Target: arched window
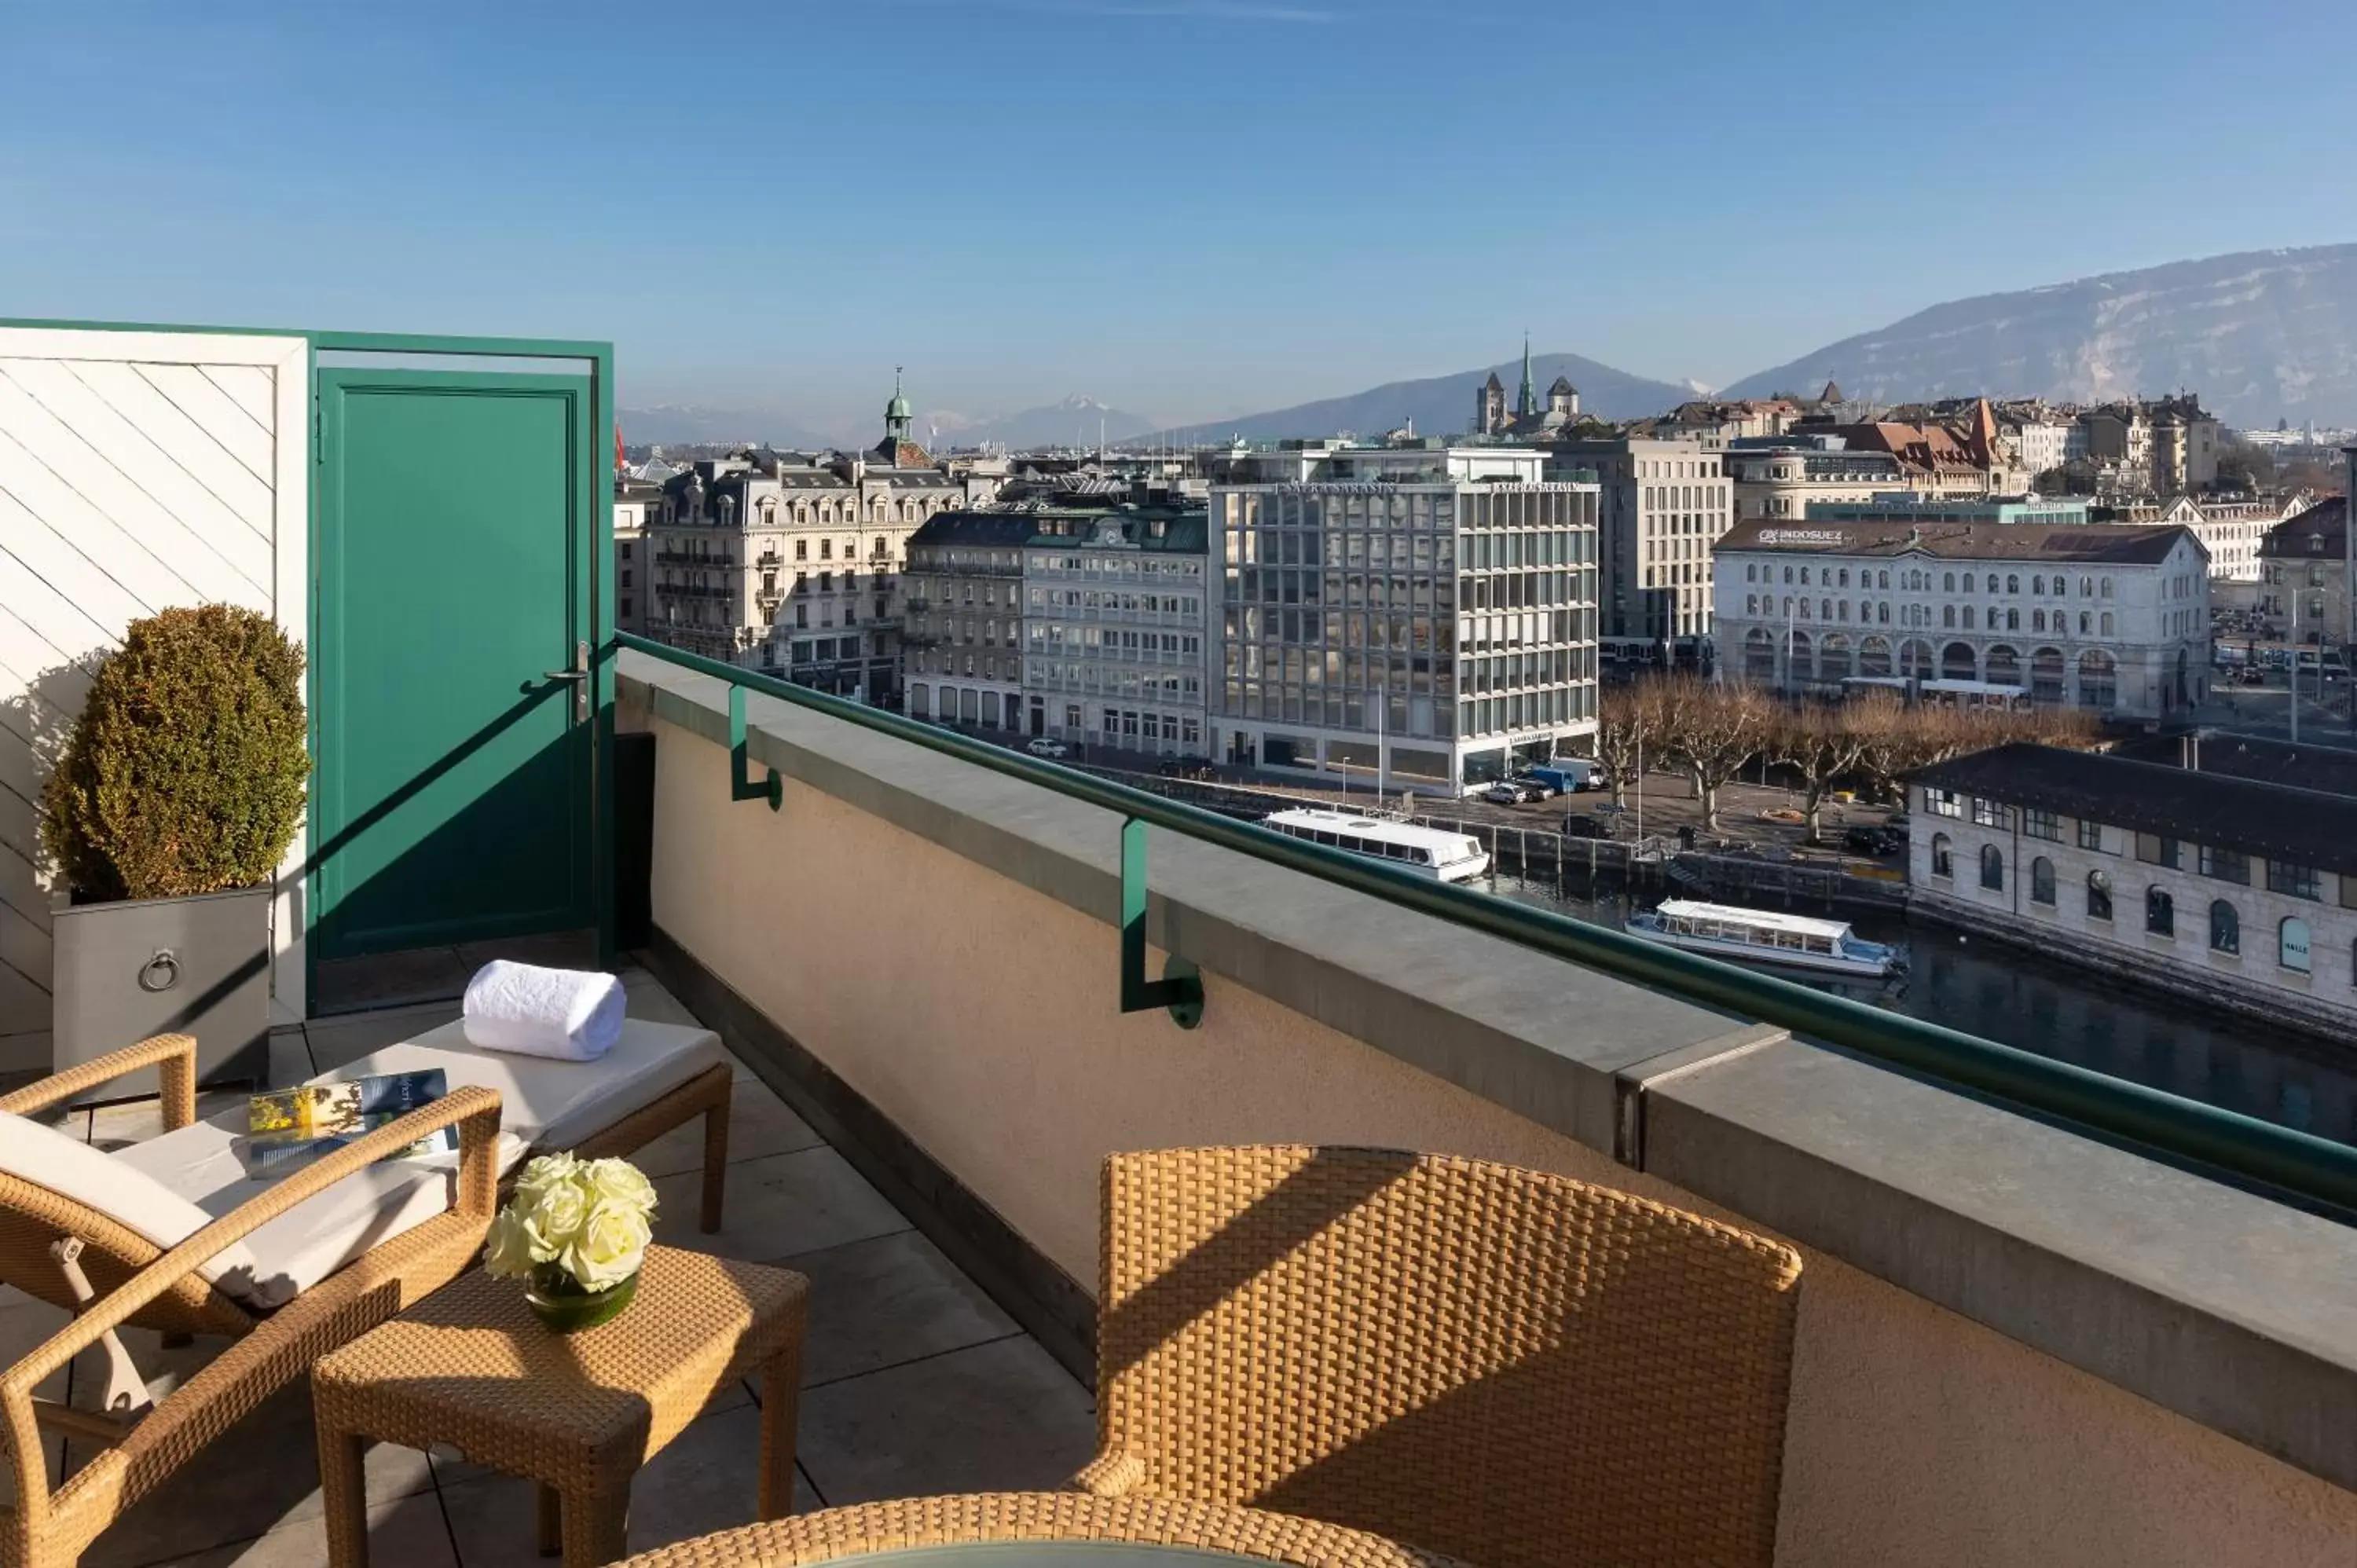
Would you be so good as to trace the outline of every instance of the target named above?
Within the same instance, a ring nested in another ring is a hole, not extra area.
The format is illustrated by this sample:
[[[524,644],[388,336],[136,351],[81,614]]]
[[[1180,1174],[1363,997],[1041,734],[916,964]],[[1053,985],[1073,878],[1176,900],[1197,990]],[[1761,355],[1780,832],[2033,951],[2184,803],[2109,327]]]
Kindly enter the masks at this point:
[[[1838,574],[1838,587],[1846,588],[1850,585],[1850,573],[1848,568],[1841,568]]]
[[[2042,855],[2033,860],[2030,875],[2030,895],[2031,903],[2051,907],[2056,903],[2056,883],[2054,867],[2050,860]]]
[[[1887,625],[1890,623],[1890,605],[1886,601],[1878,604],[1876,618],[1878,624]]]
[[[2006,592],[2009,595],[2016,595],[2019,593],[2018,575],[2008,574],[2006,579]]]
[[[2079,614],[2079,633],[2083,636],[2092,636],[2093,624],[2092,612],[2083,609]]]
[[[1962,611],[1962,622],[1964,629],[1975,629],[1975,607],[1965,605]]]
[[[2106,611],[2100,614],[2099,620],[2099,636],[2109,637],[2115,635],[2115,618],[2113,612]]]
[[[1946,878],[1953,878],[1952,839],[1945,833],[1935,833],[1932,841],[1930,870],[1932,875]]]
[[[2114,580],[2107,575],[2100,579],[2099,586],[2100,597],[2107,599],[2113,596]]]
[[[1835,613],[1833,601],[1827,599],[1819,601],[1818,617],[1819,620],[1830,620],[1834,618]]]
[[[2095,649],[2083,651],[2079,661],[2080,701],[2083,705],[2101,709],[2109,709],[2116,705],[2116,664],[2111,654],[2103,650]]]
[[[2173,899],[2169,892],[2157,886],[2148,888],[2146,898],[2146,929],[2149,933],[2169,936],[2174,935]]]
[[[2046,628],[2046,618],[2044,610],[2033,609],[2030,628],[2034,632],[2043,632]]]
[[[2239,915],[2234,906],[2226,899],[2216,899],[2211,904],[2209,913],[2209,940],[2211,951],[2231,955],[2239,954]]]
[[[2007,645],[2000,644],[1989,649],[1985,659],[1985,679],[1992,682],[2017,685],[2020,683],[2020,667],[2018,650]]]
[[[2018,631],[2020,628],[2020,617],[2018,609],[2008,609],[2006,613],[2006,629],[2009,631]]]
[[[1953,641],[1943,649],[1941,674],[1945,679],[1971,681],[1978,678],[1977,660],[1972,645],[1960,641]]]
[[[1878,581],[1877,585],[1880,590],[1887,591],[1890,588],[1889,575],[1886,569],[1877,573]]]
[[[2107,871],[2098,869],[2089,872],[2086,881],[2086,912],[2089,918],[2109,921],[2113,917],[2111,885]]]
[[[1953,605],[1943,606],[1943,628],[1953,629],[1957,626],[1956,609]]]
[[[2302,973],[2311,972],[2310,932],[2307,921],[2293,916],[2281,921],[2278,933],[2278,961],[2281,967]]]
[[[1975,592],[1975,575],[1969,572],[1964,575],[1962,585],[1963,592],[1968,595]]]
[[[2045,590],[2044,580],[2043,576],[2033,576],[2031,592],[2034,596],[2043,596]]]
[[[1949,572],[1943,575],[1943,588],[1944,592],[1952,593],[1955,591],[1956,584],[1955,573]]]
[[[2002,892],[2004,885],[2004,858],[2001,851],[1995,843],[1983,846],[1980,856],[1980,886],[1985,889]]]
[[[1757,564],[1752,563],[1746,563],[1746,582],[1753,582],[1757,581]]]

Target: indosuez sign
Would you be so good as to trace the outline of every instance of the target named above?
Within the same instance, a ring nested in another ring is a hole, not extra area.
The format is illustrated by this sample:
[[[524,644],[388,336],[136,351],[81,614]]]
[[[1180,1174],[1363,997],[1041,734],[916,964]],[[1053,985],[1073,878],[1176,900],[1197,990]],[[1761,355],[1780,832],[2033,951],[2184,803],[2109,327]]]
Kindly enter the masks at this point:
[[[1764,547],[1803,544],[1815,545],[1846,546],[1848,542],[1847,534],[1841,530],[1781,528],[1761,530],[1756,537],[1758,544]]]

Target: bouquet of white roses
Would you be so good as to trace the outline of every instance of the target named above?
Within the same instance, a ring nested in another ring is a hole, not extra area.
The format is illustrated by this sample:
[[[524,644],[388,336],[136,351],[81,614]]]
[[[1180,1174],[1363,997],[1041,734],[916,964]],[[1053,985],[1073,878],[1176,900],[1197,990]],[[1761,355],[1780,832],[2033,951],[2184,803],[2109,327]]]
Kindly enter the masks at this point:
[[[542,1294],[584,1294],[605,1291],[636,1275],[642,1263],[657,1199],[651,1183],[633,1165],[619,1157],[583,1161],[569,1153],[535,1157],[522,1170],[510,1200],[490,1225],[484,1254],[486,1271],[496,1276],[527,1278]]]

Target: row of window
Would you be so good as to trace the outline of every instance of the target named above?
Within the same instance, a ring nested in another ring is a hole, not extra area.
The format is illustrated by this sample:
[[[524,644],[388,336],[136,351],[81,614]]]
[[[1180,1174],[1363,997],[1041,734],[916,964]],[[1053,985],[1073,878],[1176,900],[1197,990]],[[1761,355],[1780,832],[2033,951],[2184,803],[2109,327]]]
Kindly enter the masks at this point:
[[[1850,601],[1785,596],[1780,608],[1775,595],[1746,595],[1745,613],[1749,618],[1781,615],[1795,619],[1848,622],[1852,619]],[[1977,606],[1941,606],[1941,626],[1946,629],[2021,631],[2024,622],[2020,609],[1989,606],[1984,618]],[[2070,611],[2032,608],[2028,629],[2035,633],[2068,634],[2071,629]],[[2109,637],[2117,635],[2115,612],[2080,610],[2077,616],[2078,635]],[[1856,618],[1859,624],[1893,625],[1892,604],[1858,601]],[[1896,624],[1904,627],[1929,628],[1932,623],[1931,606],[1900,605]],[[2190,620],[2171,619],[2168,635],[2190,635]]]
[[[2020,595],[2023,578],[2018,573],[1980,575],[1978,588],[1974,572],[1959,575],[1951,571],[1939,574],[1942,593]],[[2061,575],[2033,574],[2029,578],[2031,597],[2068,597],[2071,579]],[[1899,591],[1931,592],[1935,574],[1921,569],[1902,569],[1899,574]],[[2080,576],[2079,596],[2087,599],[2114,596],[2114,580],[2108,576]],[[1858,587],[1892,590],[1892,573],[1889,570],[1859,569],[1857,574]],[[1817,585],[1851,587],[1852,569],[1829,567],[1817,568]],[[1745,581],[1772,583],[1779,567],[1768,563],[1746,563]],[[1812,566],[1783,564],[1780,580],[1785,585],[1810,585]]]
[[[2311,973],[2311,929],[2306,918],[2288,916],[2278,922],[2278,961],[2280,967],[2302,973]],[[2241,955],[2241,914],[2229,899],[2212,899],[2208,909],[2209,949],[2222,955]],[[2145,929],[2150,934],[2174,938],[2176,931],[2174,894],[2156,884],[2147,887],[2145,896]],[[2087,873],[2084,890],[2087,918],[2109,922],[2115,918],[2110,874],[2099,868]],[[2055,867],[2050,860],[2041,854],[2031,861],[2029,897],[2032,906],[2052,908],[2058,904]],[[1996,844],[1984,845],[1979,857],[1979,886],[1987,891],[2004,892],[2006,870],[2003,851]],[[1935,835],[1932,845],[1932,875],[1953,879],[1953,847],[1945,835]],[[2357,984],[2357,942],[2352,942],[2352,984]]]
[[[2251,857],[2245,853],[2209,844],[2193,845],[2192,865],[2187,865],[2187,841],[2141,832],[2132,835],[2136,860],[2173,870],[2195,869],[2205,878],[2251,886]],[[1974,825],[2003,831],[2013,826],[2013,808],[1998,800],[1927,786],[1921,792],[1926,815],[1962,819],[1968,811]],[[2324,897],[2324,874],[2319,867],[2279,860],[2266,860],[2267,890],[2319,902]],[[2022,808],[2020,828],[2023,836],[2060,843],[2063,839],[2061,813],[2046,809]],[[2107,840],[2101,823],[2086,819],[2076,819],[2077,847],[2104,853],[2120,853],[2118,846]],[[1946,836],[1934,836],[1935,858]]]

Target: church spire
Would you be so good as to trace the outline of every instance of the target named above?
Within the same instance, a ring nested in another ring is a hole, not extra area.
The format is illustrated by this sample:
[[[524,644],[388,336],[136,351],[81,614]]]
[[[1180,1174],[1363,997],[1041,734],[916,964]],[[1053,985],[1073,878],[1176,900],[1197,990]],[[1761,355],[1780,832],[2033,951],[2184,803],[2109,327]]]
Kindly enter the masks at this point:
[[[1518,418],[1529,418],[1537,414],[1538,409],[1533,370],[1529,334],[1526,330],[1521,383],[1517,398],[1516,412]]]

